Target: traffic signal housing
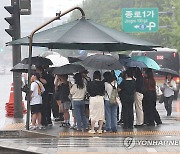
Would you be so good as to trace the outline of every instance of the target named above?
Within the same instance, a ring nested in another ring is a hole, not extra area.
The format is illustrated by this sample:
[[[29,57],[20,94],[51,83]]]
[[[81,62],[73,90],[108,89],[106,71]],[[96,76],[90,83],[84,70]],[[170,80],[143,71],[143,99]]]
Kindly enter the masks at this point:
[[[12,15],[9,17],[4,18],[9,24],[9,29],[5,29],[5,31],[13,38],[11,39],[16,39],[16,30],[20,28],[20,20],[19,7],[16,5],[12,5],[14,6],[7,6],[3,7]]]

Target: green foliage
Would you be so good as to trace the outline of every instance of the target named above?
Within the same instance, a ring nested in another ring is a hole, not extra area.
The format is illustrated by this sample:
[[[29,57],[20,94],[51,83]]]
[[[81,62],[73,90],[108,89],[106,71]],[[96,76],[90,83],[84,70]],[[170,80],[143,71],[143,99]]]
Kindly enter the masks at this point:
[[[180,50],[180,25],[180,18],[178,18],[180,15],[180,0],[84,0],[82,9],[85,11],[86,16],[87,20],[88,18],[92,20],[97,23],[119,30],[122,30],[121,19],[121,12],[122,8],[152,8],[156,7],[159,8],[159,12],[173,12],[173,14],[172,15],[164,14],[159,15],[159,27],[160,25],[158,32],[150,33],[133,33],[133,35],[135,35],[146,40],[163,46],[172,48],[176,48]],[[71,20],[79,18],[80,16],[79,12],[75,11],[74,11],[72,15]],[[168,27],[164,28],[166,27],[164,26],[170,26]]]

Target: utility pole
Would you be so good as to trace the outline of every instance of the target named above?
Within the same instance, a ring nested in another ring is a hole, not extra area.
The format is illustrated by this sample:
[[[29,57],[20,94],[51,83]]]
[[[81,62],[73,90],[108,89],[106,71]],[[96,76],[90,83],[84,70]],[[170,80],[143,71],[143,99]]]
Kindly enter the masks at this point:
[[[12,40],[15,40],[20,38],[20,13],[19,4],[19,0],[11,0],[11,6],[7,6],[3,7],[11,14],[11,17],[8,17],[4,19],[10,24],[9,29],[5,29],[5,30],[12,38]],[[22,97],[21,86],[22,85],[21,74],[22,73],[14,72],[13,71],[13,75],[14,91],[14,118],[23,118]],[[18,44],[18,46],[12,46],[13,65],[13,66],[20,62],[21,60],[21,48]]]

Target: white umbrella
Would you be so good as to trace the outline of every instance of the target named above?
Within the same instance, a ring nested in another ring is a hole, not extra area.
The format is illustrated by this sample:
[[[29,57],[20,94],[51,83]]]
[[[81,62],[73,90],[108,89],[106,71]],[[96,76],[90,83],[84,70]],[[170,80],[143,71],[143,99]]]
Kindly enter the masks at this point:
[[[50,67],[59,67],[64,65],[69,64],[69,62],[67,58],[62,56],[61,55],[57,53],[58,54],[54,54],[46,56],[46,58],[48,58],[52,61],[53,65]]]

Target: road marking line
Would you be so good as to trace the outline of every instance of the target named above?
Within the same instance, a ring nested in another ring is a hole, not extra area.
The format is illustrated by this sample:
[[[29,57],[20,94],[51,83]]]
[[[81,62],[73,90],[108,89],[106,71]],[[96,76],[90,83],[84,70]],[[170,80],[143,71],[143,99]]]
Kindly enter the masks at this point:
[[[93,136],[91,137],[98,136],[127,136],[131,135],[136,136],[155,135],[167,135],[165,136],[172,135],[170,136],[176,135],[180,135],[180,131],[143,131],[139,132],[124,132],[110,133],[94,134],[90,134],[86,132],[61,132],[59,133],[59,137],[74,136]]]
[[[147,152],[158,152],[153,148],[146,148]]]

